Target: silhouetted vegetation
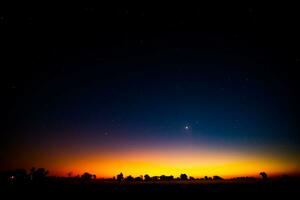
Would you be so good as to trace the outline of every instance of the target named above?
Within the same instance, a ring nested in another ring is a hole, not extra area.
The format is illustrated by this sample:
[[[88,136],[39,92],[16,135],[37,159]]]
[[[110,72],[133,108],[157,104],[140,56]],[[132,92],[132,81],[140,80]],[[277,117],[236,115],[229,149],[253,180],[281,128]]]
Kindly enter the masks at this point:
[[[130,193],[131,195],[136,192],[147,194],[158,192],[177,194],[181,193],[186,194],[189,192],[202,196],[208,194],[215,193],[237,195],[247,193],[251,194],[253,192],[257,194],[263,192],[268,192],[268,196],[273,193],[283,191],[286,195],[294,191],[298,191],[298,187],[300,182],[298,178],[292,178],[286,175],[276,178],[269,178],[267,182],[259,178],[247,177],[239,177],[232,179],[224,179],[220,176],[206,177],[200,179],[188,176],[187,174],[182,174],[178,177],[168,176],[164,175],[151,177],[150,175],[138,176],[136,177],[129,175],[124,178],[124,175],[121,173],[114,177],[109,179],[97,179],[92,173],[86,172],[79,176],[75,176],[69,177],[66,173],[66,177],[54,177],[48,176],[47,170],[41,168],[32,170],[28,173],[23,169],[19,169],[12,171],[0,173],[2,188],[4,187],[4,191],[10,191],[10,195],[16,192],[12,192],[12,188],[22,194],[22,190],[30,191],[30,194],[35,194],[40,191],[41,191],[43,195],[58,192],[62,192],[69,196],[75,194],[83,193],[85,200],[87,194],[94,194],[101,195],[104,193],[117,193],[121,192],[121,194]],[[43,177],[43,181],[40,181],[41,177]],[[217,181],[218,184],[213,184]]]
[[[40,183],[44,181],[49,173],[49,171],[43,168],[39,168],[37,169],[33,167],[33,168],[30,169],[29,173],[27,173],[26,169],[22,169],[22,168],[11,171],[4,172],[0,173],[0,181],[2,182],[21,183],[25,183],[29,182],[36,183]]]
[[[258,178],[250,177],[238,177],[225,180],[225,179],[217,175],[212,177],[206,176],[202,178],[195,178],[191,176],[190,177],[186,174],[181,174],[178,178],[171,175],[167,176],[166,175],[156,176],[151,176],[147,174],[143,176],[134,177],[128,174],[125,179],[123,173],[121,173],[116,176],[112,178],[108,179],[101,179],[103,180],[125,182],[160,182],[158,181],[167,182],[173,182],[180,181],[184,182],[193,181],[201,181],[205,182],[226,180],[224,181],[258,181]],[[17,169],[13,171],[9,171],[0,173],[0,178],[1,182],[22,183],[30,182],[35,183],[43,183],[46,179],[51,180],[57,179],[60,177],[48,177],[49,171],[43,168],[36,168],[32,167],[28,174],[25,169]],[[81,175],[74,176],[70,173],[67,174],[67,178],[71,180],[78,180],[85,181],[96,180],[96,175],[86,172]],[[289,181],[293,179],[287,175],[283,175],[277,179],[282,180]],[[266,172],[260,172],[259,174],[263,180],[267,180],[268,176]]]
[[[212,177],[205,176],[204,179],[205,181],[209,181],[213,180]]]
[[[125,180],[125,181],[130,182],[134,181],[134,178],[130,175],[126,177]]]
[[[144,181],[150,181],[151,179],[151,177],[147,174],[145,175],[144,176]]]
[[[217,181],[220,180],[224,180],[222,177],[218,176],[213,176],[213,180]]]
[[[30,174],[30,179],[35,182],[43,182],[48,174],[49,174],[49,171],[43,168],[40,168],[36,169],[33,167],[32,169],[31,167]]]
[[[180,176],[180,180],[188,180],[188,176],[185,174],[181,174]]]
[[[85,181],[90,181],[88,180],[96,179],[96,175],[88,173],[89,172],[85,172],[82,176],[81,174],[81,179]]]
[[[229,180],[242,181],[246,181],[255,180],[257,179],[253,177],[249,177],[248,176],[244,177],[236,177]]]
[[[177,181],[181,180],[182,181],[186,181],[191,180],[189,181],[199,180],[212,181],[212,180],[216,181],[220,180],[224,180],[223,178],[219,176],[215,176],[211,177],[205,176],[204,178],[198,179],[195,178],[191,176],[189,177],[185,174],[181,174],[180,177],[174,178],[175,177],[171,175],[169,176],[164,175],[158,176],[154,176],[152,177],[147,174],[143,175],[145,176],[134,177],[130,175],[128,176],[124,179],[124,177],[122,173],[121,173],[117,175],[117,180],[119,181],[123,181],[123,180],[128,182],[137,181],[141,182],[142,181],[146,181],[144,182],[151,181]],[[114,178],[111,180],[115,180]]]
[[[170,181],[174,180],[174,177],[172,176],[161,175],[160,178],[160,180],[165,181]]]
[[[139,181],[137,182],[143,181],[143,178],[141,176],[139,177],[134,178],[134,181]]]
[[[260,176],[261,176],[263,180],[267,180],[268,178],[267,174],[264,172],[260,172]]]
[[[123,181],[124,179],[124,177],[122,173],[121,173],[117,175],[117,181]]]

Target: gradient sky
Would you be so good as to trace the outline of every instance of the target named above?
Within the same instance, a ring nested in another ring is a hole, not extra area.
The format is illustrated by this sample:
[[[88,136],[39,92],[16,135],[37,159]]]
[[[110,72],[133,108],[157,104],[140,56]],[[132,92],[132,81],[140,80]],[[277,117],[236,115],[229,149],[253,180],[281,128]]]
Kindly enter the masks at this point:
[[[261,170],[273,175],[288,174],[298,174],[300,168],[298,127],[297,122],[298,79],[295,68],[300,63],[290,42],[298,42],[286,23],[288,16],[281,22],[276,21],[277,15],[268,10],[246,7],[230,12],[216,9],[213,14],[203,9],[184,10],[181,15],[174,11],[168,14],[163,10],[134,10],[126,8],[103,10],[99,8],[89,7],[68,10],[72,15],[66,15],[64,9],[57,9],[57,16],[49,17],[51,10],[20,12],[16,16],[12,11],[3,14],[1,25],[7,40],[2,48],[5,68],[1,118],[4,124],[1,128],[1,170],[18,168],[43,167],[49,169],[52,175],[80,174],[86,171],[95,173],[100,177],[111,177],[120,172],[136,176],[146,174],[154,175],[169,174],[177,176],[182,173],[198,177],[220,175],[225,177],[240,176],[257,176]],[[13,36],[17,31],[22,31],[18,38]],[[284,27],[286,31],[273,31]],[[273,16],[273,21],[268,21],[269,15]],[[107,22],[102,16],[111,18]]]

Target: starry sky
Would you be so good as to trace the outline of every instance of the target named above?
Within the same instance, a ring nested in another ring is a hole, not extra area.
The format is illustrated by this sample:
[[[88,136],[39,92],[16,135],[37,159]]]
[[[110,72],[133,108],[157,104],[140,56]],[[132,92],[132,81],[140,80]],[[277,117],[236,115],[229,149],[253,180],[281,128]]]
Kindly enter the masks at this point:
[[[38,10],[29,6],[21,9],[5,7],[1,9],[0,22],[2,39],[1,56],[3,70],[2,76],[1,131],[1,170],[32,166],[48,168],[53,175],[65,175],[71,171],[75,174],[90,171],[101,177],[111,177],[121,171],[126,174],[139,175],[148,173],[152,175],[187,173],[194,176],[215,175],[230,176],[256,175],[262,170],[274,175],[283,173],[298,174],[300,165],[298,123],[298,78],[296,69],[300,62],[298,32],[294,25],[297,16],[292,9],[283,7],[267,8],[247,6],[225,8],[205,7],[183,8],[165,8],[91,7],[77,6],[65,8],[59,7],[42,7]]]

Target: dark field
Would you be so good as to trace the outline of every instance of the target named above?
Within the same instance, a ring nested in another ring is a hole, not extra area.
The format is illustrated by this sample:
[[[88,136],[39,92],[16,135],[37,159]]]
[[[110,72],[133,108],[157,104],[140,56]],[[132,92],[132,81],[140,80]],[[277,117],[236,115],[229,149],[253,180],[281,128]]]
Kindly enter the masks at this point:
[[[261,181],[257,180],[249,181],[229,181],[231,180],[206,182],[207,181],[178,181],[138,182],[133,182],[129,183],[123,182],[97,180],[89,182],[85,182],[70,180],[58,179],[60,180],[50,180],[46,182],[37,184],[30,183],[16,184],[2,184],[1,190],[3,190],[2,194],[6,195],[10,198],[36,198],[40,199],[47,198],[56,198],[60,197],[75,198],[110,197],[121,197],[138,198],[143,199],[148,197],[155,198],[170,197],[168,198],[189,196],[198,197],[227,197],[243,199],[244,198],[256,198],[265,197],[268,199],[278,197],[296,198],[300,193],[299,180],[273,180]]]

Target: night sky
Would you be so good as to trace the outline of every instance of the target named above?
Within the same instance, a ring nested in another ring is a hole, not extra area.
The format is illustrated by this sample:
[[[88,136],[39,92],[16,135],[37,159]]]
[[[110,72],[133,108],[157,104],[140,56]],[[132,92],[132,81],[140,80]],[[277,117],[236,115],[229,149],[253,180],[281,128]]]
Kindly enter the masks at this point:
[[[297,70],[300,62],[298,21],[299,15],[295,10],[283,6],[267,7],[246,6],[232,7],[198,6],[186,8],[147,8],[75,6],[70,7],[42,6],[37,9],[28,5],[22,8],[4,7],[0,11],[1,45],[1,111],[0,170],[19,168],[42,167],[49,169],[51,174],[64,176],[71,171],[75,174],[90,171],[101,177],[111,177],[120,172],[135,175],[149,174],[153,175],[186,173],[198,177],[217,174],[222,176],[257,175],[262,170],[274,175],[283,174],[299,174],[300,160],[298,88],[299,76]]]

